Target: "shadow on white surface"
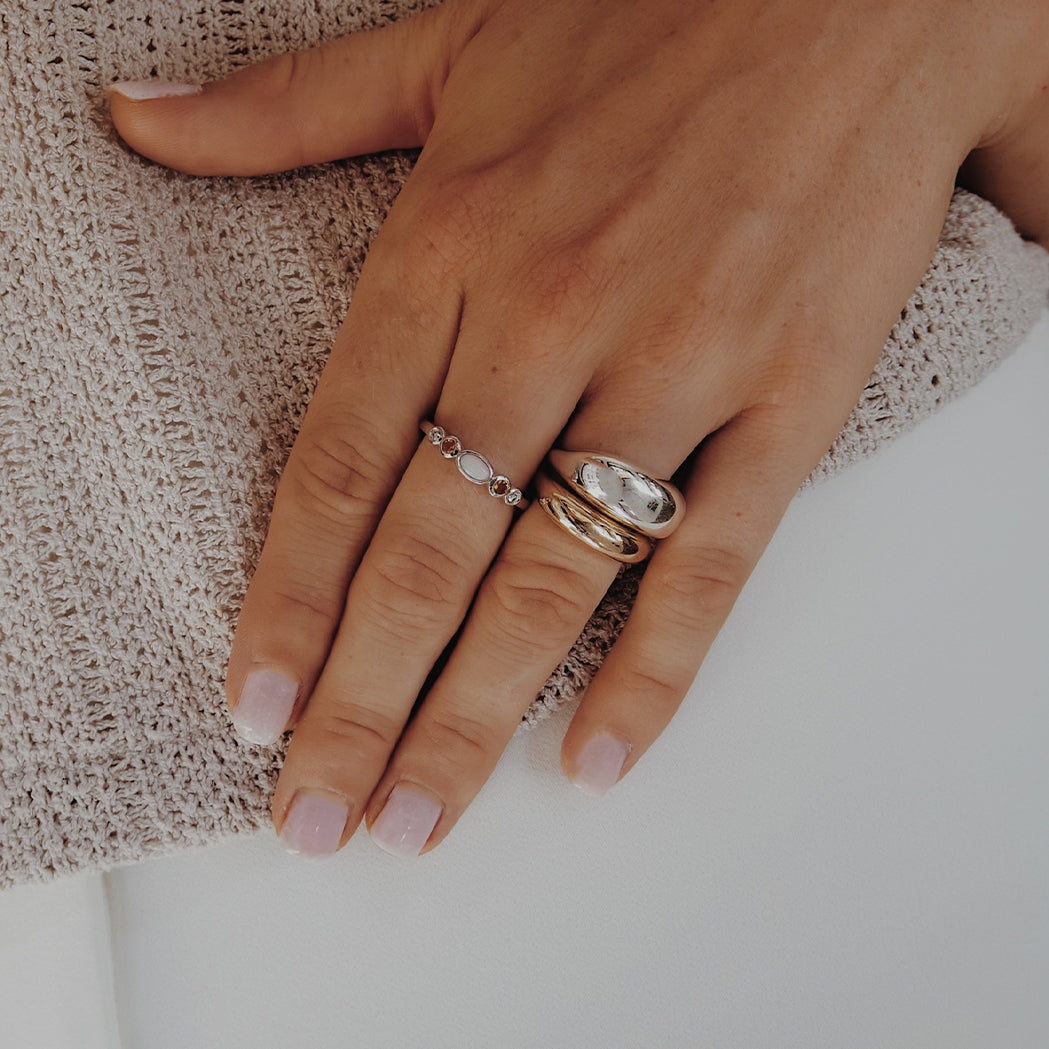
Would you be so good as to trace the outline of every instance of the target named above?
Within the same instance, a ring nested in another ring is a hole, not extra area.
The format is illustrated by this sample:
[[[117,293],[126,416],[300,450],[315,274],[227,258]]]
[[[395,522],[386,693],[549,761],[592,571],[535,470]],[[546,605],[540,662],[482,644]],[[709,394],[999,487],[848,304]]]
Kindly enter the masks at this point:
[[[18,886],[0,893],[0,1045],[20,1049],[117,1049],[119,1041],[110,958],[109,924],[102,875],[78,875],[50,884]]]

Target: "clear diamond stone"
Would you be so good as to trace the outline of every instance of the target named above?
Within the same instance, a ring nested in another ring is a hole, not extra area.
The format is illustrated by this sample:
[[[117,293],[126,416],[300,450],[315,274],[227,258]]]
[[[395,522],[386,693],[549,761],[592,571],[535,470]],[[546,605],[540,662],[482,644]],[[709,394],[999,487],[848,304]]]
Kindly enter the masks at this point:
[[[429,441],[435,446],[441,444],[445,437],[445,432],[443,428],[435,425],[428,432],[427,436]]]
[[[507,506],[513,506],[520,502],[522,498],[522,492],[516,488],[512,488],[506,495],[504,500]]]
[[[475,484],[488,484],[492,478],[493,472],[491,465],[483,456],[473,450],[465,450],[460,453],[457,460],[457,464],[460,471],[465,478]]]

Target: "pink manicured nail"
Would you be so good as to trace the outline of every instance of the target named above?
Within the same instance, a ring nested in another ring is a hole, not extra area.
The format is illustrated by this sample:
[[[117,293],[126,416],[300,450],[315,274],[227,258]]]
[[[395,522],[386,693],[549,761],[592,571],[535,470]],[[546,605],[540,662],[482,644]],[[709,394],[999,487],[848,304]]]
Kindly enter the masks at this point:
[[[236,707],[232,714],[235,730],[247,742],[262,745],[271,745],[281,736],[293,710],[298,692],[298,684],[277,670],[260,670],[249,674],[245,681]]]
[[[307,858],[322,858],[333,854],[339,845],[348,816],[348,807],[330,797],[306,793],[298,793],[292,802],[281,831],[280,840],[289,853]]]
[[[203,89],[200,85],[187,84],[156,79],[152,80],[123,81],[111,84],[105,89],[110,92],[116,92],[131,100],[140,101],[168,97],[193,95],[201,93]]]
[[[371,837],[384,851],[402,858],[412,858],[418,856],[428,839],[442,812],[442,807],[428,795],[400,785],[393,789],[384,807],[370,830]]]
[[[629,752],[629,746],[624,742],[608,735],[597,735],[586,743],[580,755],[573,781],[585,793],[595,796],[602,796],[617,782]]]

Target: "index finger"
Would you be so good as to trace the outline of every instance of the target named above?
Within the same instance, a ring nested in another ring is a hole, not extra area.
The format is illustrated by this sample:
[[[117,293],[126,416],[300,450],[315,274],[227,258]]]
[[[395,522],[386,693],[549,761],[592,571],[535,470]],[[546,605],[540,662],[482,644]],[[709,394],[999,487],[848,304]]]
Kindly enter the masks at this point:
[[[281,735],[316,683],[342,615],[347,587],[389,499],[417,446],[417,421],[437,399],[459,324],[458,290],[436,278],[420,287],[418,275],[402,281],[398,265],[388,265],[379,238],[363,270],[355,297],[297,437],[278,487],[267,539],[237,622],[225,688],[238,733],[252,743],[271,744]]]

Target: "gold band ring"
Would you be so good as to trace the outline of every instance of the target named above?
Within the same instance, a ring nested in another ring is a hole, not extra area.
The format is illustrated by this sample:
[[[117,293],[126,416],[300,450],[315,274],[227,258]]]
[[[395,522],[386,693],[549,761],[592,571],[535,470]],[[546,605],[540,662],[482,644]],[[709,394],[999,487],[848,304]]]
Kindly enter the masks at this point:
[[[605,515],[553,478],[541,472],[535,477],[539,504],[560,527],[593,549],[620,562],[637,563],[645,560],[651,553],[653,544],[650,539],[634,530],[626,528]]]
[[[629,530],[655,540],[669,536],[680,524],[686,508],[683,494],[669,481],[655,478],[620,459],[597,452],[573,452],[554,449],[546,456],[549,467],[568,489],[602,514]]]

